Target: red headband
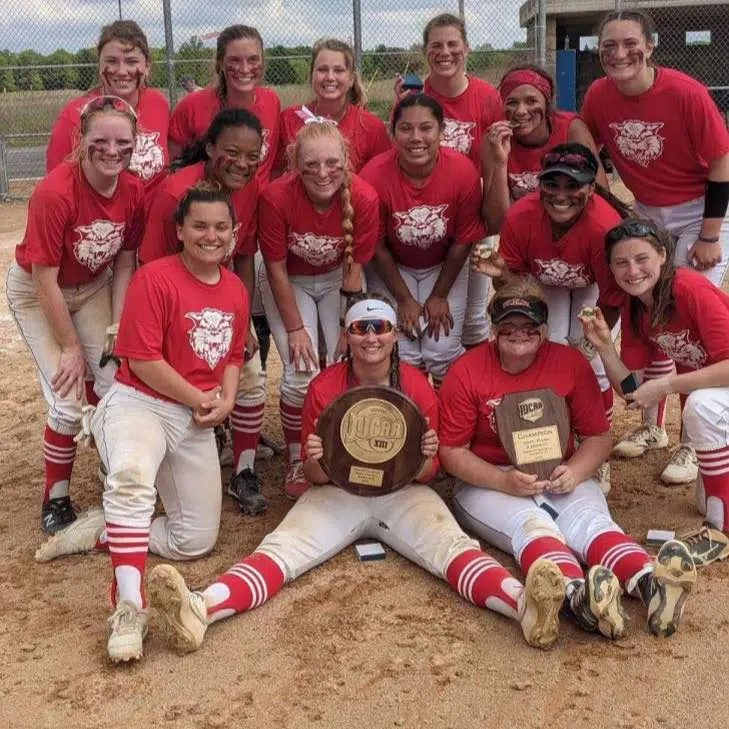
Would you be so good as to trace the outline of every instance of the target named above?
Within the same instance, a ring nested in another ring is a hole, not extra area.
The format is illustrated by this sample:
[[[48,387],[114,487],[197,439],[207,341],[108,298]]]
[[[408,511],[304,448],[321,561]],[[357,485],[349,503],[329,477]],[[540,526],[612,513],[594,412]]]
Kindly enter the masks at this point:
[[[499,87],[499,91],[504,102],[516,87],[527,84],[534,87],[543,94],[548,103],[551,101],[553,93],[552,83],[542,75],[534,71],[527,69],[520,69],[506,74]]]

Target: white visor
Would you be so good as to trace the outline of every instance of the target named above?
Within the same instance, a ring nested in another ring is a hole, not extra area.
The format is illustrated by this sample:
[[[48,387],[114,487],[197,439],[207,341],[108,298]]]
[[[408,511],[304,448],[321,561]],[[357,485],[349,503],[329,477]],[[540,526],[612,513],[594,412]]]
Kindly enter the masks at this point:
[[[392,306],[385,302],[375,299],[367,299],[356,302],[346,313],[344,322],[347,329],[354,321],[378,319],[387,320],[397,327],[397,315]]]

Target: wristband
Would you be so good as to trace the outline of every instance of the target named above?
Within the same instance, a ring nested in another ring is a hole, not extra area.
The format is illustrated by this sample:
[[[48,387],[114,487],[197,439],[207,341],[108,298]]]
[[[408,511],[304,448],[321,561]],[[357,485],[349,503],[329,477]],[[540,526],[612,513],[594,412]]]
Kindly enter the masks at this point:
[[[725,217],[727,209],[729,206],[729,181],[723,182],[719,182],[708,180],[706,184],[705,204],[703,217],[713,219]]]
[[[709,243],[718,243],[720,240],[720,236],[704,236],[700,234],[699,233],[698,239],[700,242]]]
[[[298,327],[291,330],[287,330],[287,334],[289,334],[297,332],[306,328],[305,327],[302,323],[302,325]]]

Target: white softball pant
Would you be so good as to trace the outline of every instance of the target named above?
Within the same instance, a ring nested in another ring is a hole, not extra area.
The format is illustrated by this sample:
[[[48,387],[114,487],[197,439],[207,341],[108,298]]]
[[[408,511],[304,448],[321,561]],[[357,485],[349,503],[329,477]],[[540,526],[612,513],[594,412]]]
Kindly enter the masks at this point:
[[[605,496],[595,481],[589,480],[579,484],[570,494],[532,497],[519,497],[493,490],[478,488],[462,481],[457,481],[453,493],[454,513],[461,524],[490,543],[520,560],[523,552],[530,543],[539,537],[553,537],[564,543],[577,554],[580,560],[585,563],[589,546],[597,536],[609,532],[625,533],[611,518]]]
[[[480,550],[479,543],[466,535],[459,526],[443,501],[429,486],[410,485],[390,494],[374,497],[357,496],[334,486],[313,486],[297,501],[277,528],[265,537],[256,551],[265,554],[281,568],[286,580],[290,581],[329,559],[359,538],[371,538],[383,542],[403,556],[440,578],[445,579],[447,569],[453,559],[468,550]]]
[[[441,331],[438,341],[427,334],[413,341],[403,334],[399,337],[399,351],[401,360],[428,372],[437,380],[443,380],[452,362],[465,351],[462,343],[469,279],[469,266],[465,265],[459,273],[452,286],[447,298],[454,324],[447,336]],[[442,269],[442,264],[424,269],[415,269],[398,264],[397,267],[403,280],[414,299],[422,305],[430,295]],[[393,296],[375,270],[373,264],[366,267],[368,291],[377,291],[392,300]]]
[[[263,371],[259,351],[254,356],[244,362],[240,370],[238,389],[235,402],[237,406],[244,407],[251,407],[263,404],[266,400],[266,386],[267,376],[264,369]]]
[[[304,327],[311,340],[315,356],[319,349],[319,322],[324,336],[328,363],[333,361],[340,330],[339,322],[340,290],[342,283],[342,269],[338,268],[327,273],[313,276],[289,276]],[[281,384],[281,397],[282,401],[295,407],[302,407],[309,382],[319,373],[318,366],[309,372],[296,370],[290,360],[288,346],[288,335],[268,281],[264,266],[260,279],[260,287],[264,308],[271,332],[283,364],[283,374]]]
[[[251,316],[263,315],[265,313],[261,293],[261,281],[263,276],[265,276],[265,266],[262,255],[258,250],[254,256],[254,278],[255,282],[253,299],[251,303]]]
[[[463,346],[468,347],[474,346],[488,340],[490,332],[490,324],[486,312],[489,297],[490,283],[490,277],[470,269],[470,255],[465,265],[469,270],[467,302],[462,338]],[[498,241],[498,236],[489,236],[486,241]]]
[[[583,328],[578,316],[584,306],[595,306],[599,295],[599,290],[597,284],[593,284],[587,287],[571,289],[563,287],[542,286],[546,297],[549,311],[548,324],[550,341],[566,344],[572,341],[580,341],[583,337]],[[607,390],[611,387],[601,359],[596,353],[589,362],[597,377],[601,391]],[[618,321],[612,332],[613,340],[617,337],[621,327]]]
[[[691,268],[688,258],[689,251],[699,235],[703,221],[704,197],[671,207],[655,207],[644,205],[636,201],[634,208],[637,215],[649,218],[669,231],[677,241],[674,258],[674,262],[677,267]],[[729,262],[729,217],[725,217],[720,229],[720,241],[722,248],[722,261],[711,269],[699,272],[720,288]]]
[[[157,399],[116,381],[97,407],[91,422],[91,428],[99,454],[108,472],[103,501],[106,522],[126,527],[150,529],[149,551],[167,559],[176,560],[194,559],[211,551],[217,539],[220,519],[222,496],[221,477],[213,429],[197,427],[192,418],[192,410],[186,406]],[[152,520],[158,493],[166,514]]]
[[[34,359],[38,372],[43,395],[49,408],[47,423],[55,432],[65,435],[74,435],[80,431],[83,400],[77,400],[73,391],[63,398],[53,391],[51,381],[57,369],[61,354],[61,348],[56,340],[39,303],[32,276],[12,261],[7,274],[6,293],[10,311],[20,332]],[[62,288],[62,293],[77,335],[85,354],[87,365],[95,380],[94,390],[100,398],[108,391],[114,379],[116,368],[112,361],[102,368],[98,365],[103,351],[107,326],[112,324],[111,287],[111,270],[82,286]]]

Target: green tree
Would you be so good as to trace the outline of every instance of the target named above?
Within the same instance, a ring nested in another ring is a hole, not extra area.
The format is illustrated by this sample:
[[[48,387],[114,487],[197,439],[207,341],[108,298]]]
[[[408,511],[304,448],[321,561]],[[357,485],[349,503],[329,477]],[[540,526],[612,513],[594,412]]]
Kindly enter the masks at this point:
[[[76,59],[74,55],[63,49],[59,49],[54,52],[45,58],[45,64],[64,67],[59,68],[50,68],[40,72],[43,82],[44,89],[57,89],[78,88],[79,82],[79,70],[75,65]]]
[[[265,73],[265,81],[270,84],[293,84],[297,83],[297,73],[291,62],[286,56],[291,54],[291,50],[279,45],[268,49],[267,54],[268,60]]]
[[[3,67],[15,65],[14,55],[10,52],[8,50],[0,52],[0,92],[12,92],[16,90],[15,78],[13,72],[9,70],[3,70]]]
[[[43,87],[43,82],[38,70],[33,68],[22,68],[14,71],[15,79],[15,83],[18,90],[41,90]],[[31,50],[25,50],[16,55],[16,65],[26,67],[38,66],[42,64],[44,59],[39,53]]]
[[[75,55],[75,60],[77,65],[78,77],[78,87],[84,91],[89,89],[98,83],[97,58],[96,51],[91,48],[79,49]]]
[[[176,55],[176,76],[178,80],[183,76],[192,76],[198,85],[205,86],[209,84],[212,78],[213,68],[214,49],[205,46],[198,36],[191,36],[189,40],[184,42],[179,48]]]

